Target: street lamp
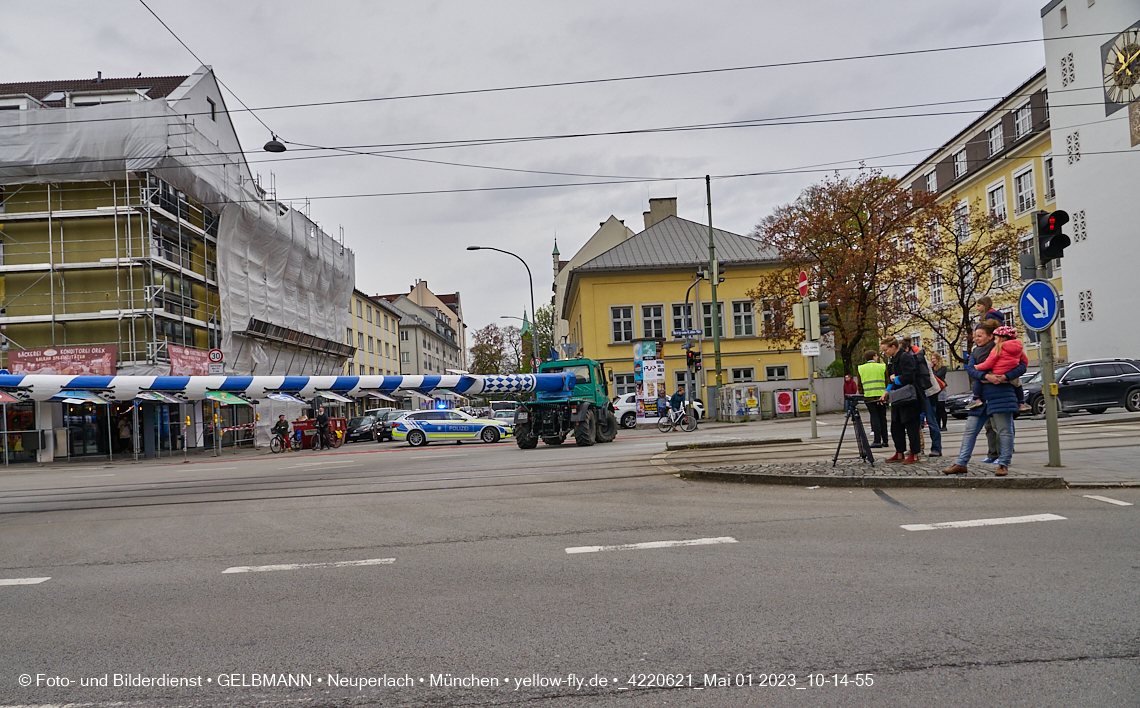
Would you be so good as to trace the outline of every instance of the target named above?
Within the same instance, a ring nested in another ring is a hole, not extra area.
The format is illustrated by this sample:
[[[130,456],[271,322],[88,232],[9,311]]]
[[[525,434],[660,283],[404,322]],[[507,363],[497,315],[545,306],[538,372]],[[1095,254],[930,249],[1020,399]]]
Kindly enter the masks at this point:
[[[271,133],[271,140],[266,143],[263,147],[263,150],[270,152],[277,153],[285,152],[287,149],[285,145],[278,139],[276,135]]]
[[[536,312],[534,304],[533,278],[529,267],[521,257],[511,252],[497,248],[480,246],[468,246],[467,250],[471,251],[484,250],[489,250],[499,252],[516,258],[523,264],[527,271],[530,285],[530,290],[531,310],[532,316],[536,317]],[[536,327],[532,324],[532,342],[533,358],[535,362],[541,361],[538,351],[538,340]],[[535,373],[537,373],[537,364],[534,365]]]

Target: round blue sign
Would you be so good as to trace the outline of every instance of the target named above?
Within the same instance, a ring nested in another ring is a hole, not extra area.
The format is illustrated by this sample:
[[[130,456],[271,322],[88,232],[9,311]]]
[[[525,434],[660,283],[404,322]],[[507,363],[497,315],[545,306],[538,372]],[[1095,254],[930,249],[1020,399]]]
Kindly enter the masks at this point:
[[[1049,328],[1057,320],[1059,296],[1049,281],[1041,280],[1033,280],[1024,287],[1019,298],[1019,306],[1020,316],[1026,328],[1035,331],[1041,331]]]

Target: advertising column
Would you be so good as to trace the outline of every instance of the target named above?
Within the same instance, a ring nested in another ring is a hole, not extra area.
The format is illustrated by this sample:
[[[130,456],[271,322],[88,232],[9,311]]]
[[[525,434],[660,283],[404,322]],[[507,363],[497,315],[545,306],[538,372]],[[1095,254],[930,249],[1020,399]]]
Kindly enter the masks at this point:
[[[636,389],[636,411],[638,425],[655,425],[660,415],[658,400],[668,397],[665,379],[664,363],[660,357],[659,345],[656,340],[634,342],[634,374]]]

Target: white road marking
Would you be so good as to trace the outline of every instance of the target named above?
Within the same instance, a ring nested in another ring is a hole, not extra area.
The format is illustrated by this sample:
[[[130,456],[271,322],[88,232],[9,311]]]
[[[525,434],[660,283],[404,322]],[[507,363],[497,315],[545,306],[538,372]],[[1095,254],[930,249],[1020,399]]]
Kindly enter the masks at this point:
[[[1096,495],[1087,495],[1082,495],[1086,498],[1121,506],[1130,506],[1134,504],[1127,502],[1107,497]]]
[[[365,566],[391,564],[395,562],[395,558],[378,558],[364,560],[298,564],[289,564],[258,566],[238,566],[229,568],[223,571],[223,574],[238,573],[281,571],[305,568],[333,568],[355,566]]]
[[[80,475],[75,475],[74,478],[88,478],[105,477],[116,476],[112,473],[108,473],[106,474]]]
[[[359,462],[358,460],[336,460],[322,461],[317,460],[313,461],[289,466],[291,469],[302,468],[307,468],[329,466],[337,466],[355,464]]]
[[[1127,436],[1132,438],[1133,436],[1120,433],[1116,433],[1102,432],[1096,434],[1102,437],[1123,437]]]
[[[961,528],[985,526],[1028,523],[1033,522],[1056,520],[1065,520],[1066,517],[1053,514],[1039,514],[1024,516],[946,522],[931,524],[916,524],[900,525],[904,529],[910,531],[934,530],[948,528]]]
[[[674,547],[704,545],[737,543],[737,539],[730,537],[710,538],[669,541],[663,541],[606,546],[593,546],[569,547],[564,550],[568,554],[573,554],[628,550],[652,549]]]
[[[428,455],[418,456],[414,459],[420,460],[421,459],[428,459],[451,458],[465,456],[461,454],[444,454],[440,455]]]
[[[0,579],[0,586],[29,585],[39,584],[51,579],[49,577],[41,577],[37,578],[24,578]]]

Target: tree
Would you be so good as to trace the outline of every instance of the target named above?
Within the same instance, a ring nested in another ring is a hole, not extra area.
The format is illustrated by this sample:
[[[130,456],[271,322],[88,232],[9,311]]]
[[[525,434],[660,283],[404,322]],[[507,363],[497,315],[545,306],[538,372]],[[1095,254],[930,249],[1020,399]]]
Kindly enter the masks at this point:
[[[862,169],[857,175],[848,177],[834,176],[804,190],[794,203],[778,207],[759,223],[751,235],[779,255],[780,265],[747,294],[760,303],[763,316],[761,336],[795,346],[804,334],[792,328],[792,305],[801,301],[794,287],[799,271],[808,271],[811,297],[832,304],[831,321],[835,347],[846,373],[853,373],[867,339],[876,336],[881,313],[891,311],[893,284],[906,278],[923,276],[930,268],[929,260],[904,246],[904,236],[922,222],[923,214],[935,204],[935,194],[905,189],[898,180],[873,169]]]
[[[470,372],[478,374],[488,374],[505,373],[504,368],[508,358],[507,343],[508,333],[496,324],[492,323],[474,332],[472,336],[474,343],[470,351]]]
[[[512,325],[503,328],[506,343],[503,373],[518,373],[523,371],[523,365],[528,356],[524,348],[525,341],[518,327]]]
[[[544,360],[548,359],[551,350],[554,346],[554,328],[555,320],[553,303],[547,303],[536,311],[532,328],[537,337],[539,357]]]
[[[953,194],[944,203],[928,207],[918,244],[931,263],[924,283],[909,281],[898,283],[892,295],[893,307],[882,312],[881,327],[884,333],[901,333],[918,322],[933,330],[935,343],[944,343],[955,361],[964,364],[963,349],[969,347],[975,303],[981,298],[1017,283],[1019,236],[1014,226],[1006,221],[1005,216],[992,214],[980,199],[967,206]],[[926,297],[919,297],[920,288],[926,291]]]

